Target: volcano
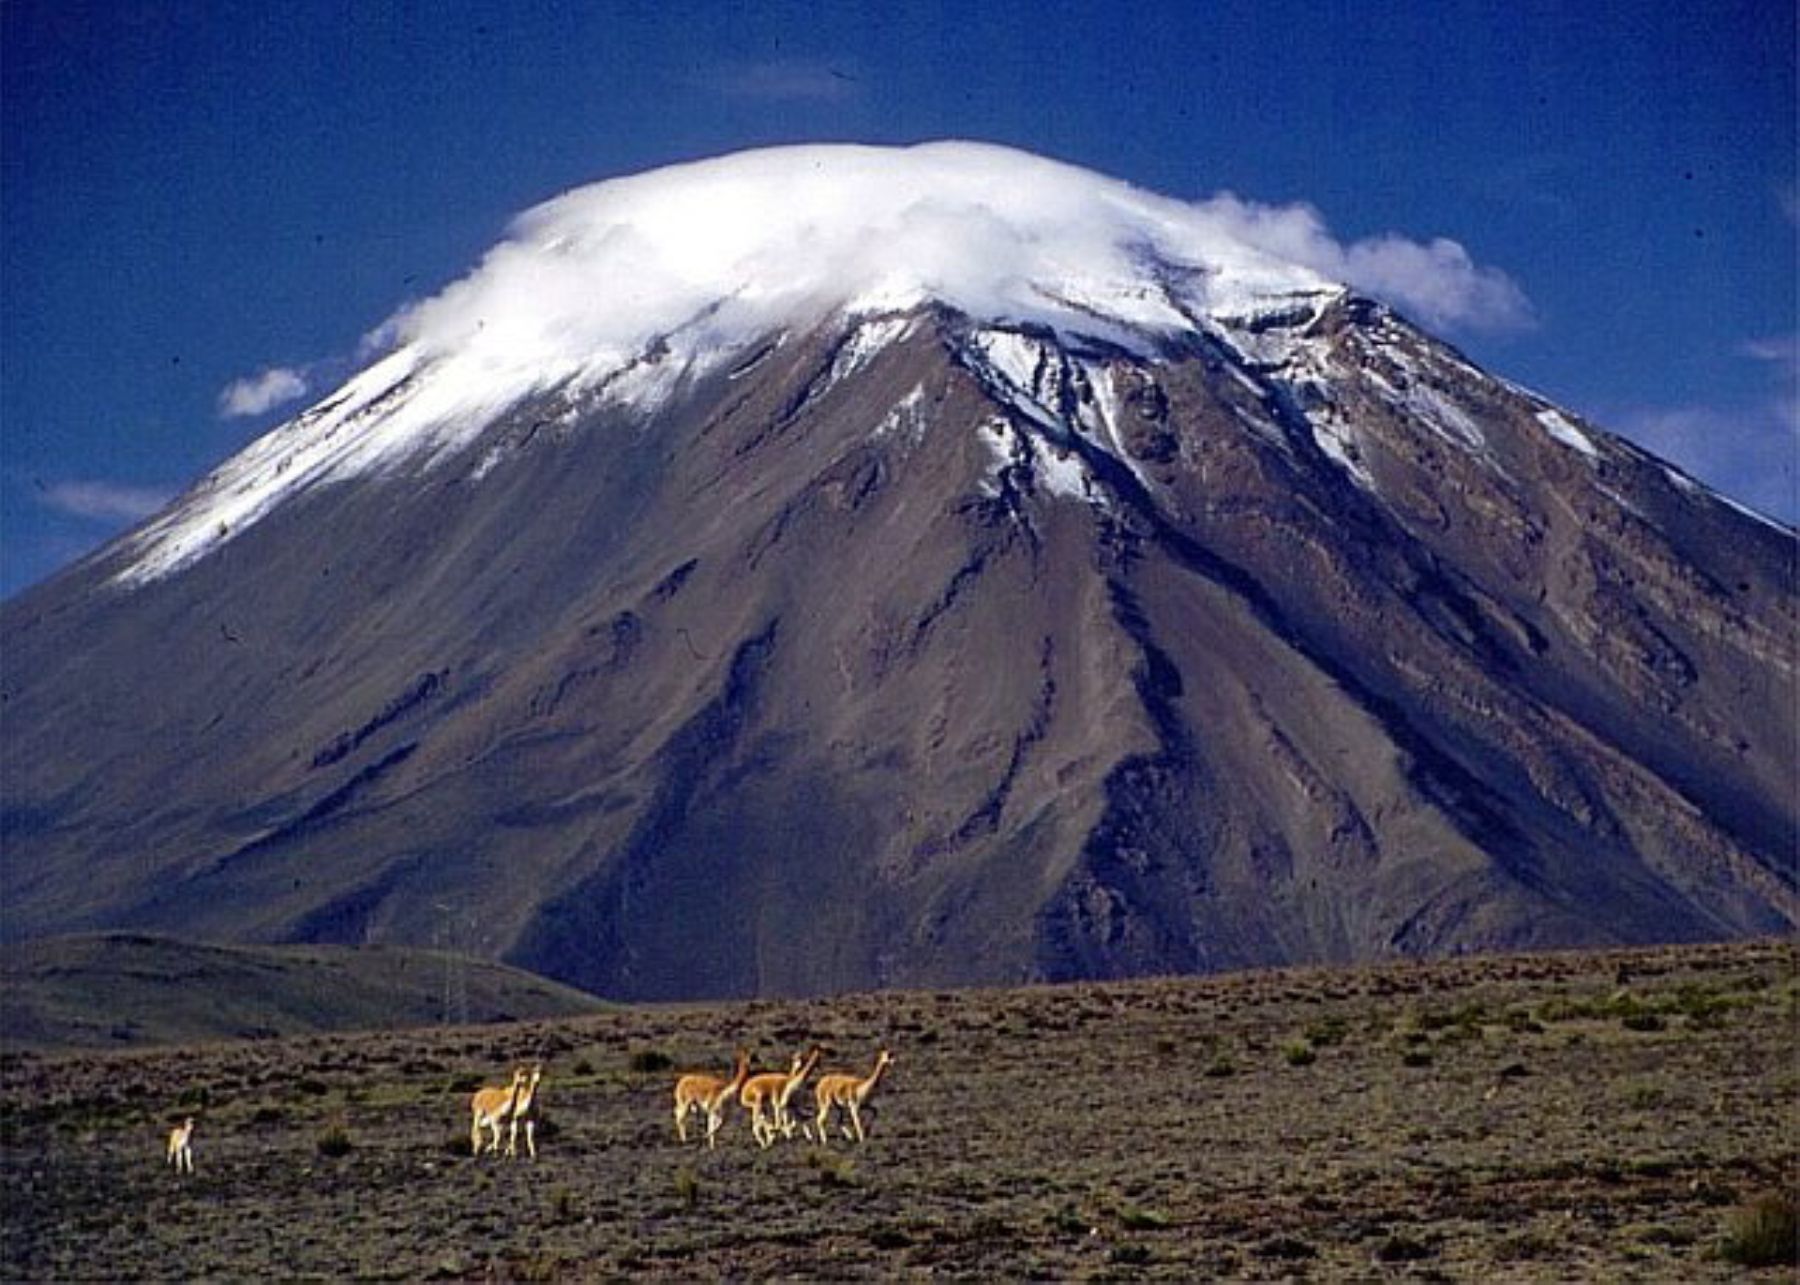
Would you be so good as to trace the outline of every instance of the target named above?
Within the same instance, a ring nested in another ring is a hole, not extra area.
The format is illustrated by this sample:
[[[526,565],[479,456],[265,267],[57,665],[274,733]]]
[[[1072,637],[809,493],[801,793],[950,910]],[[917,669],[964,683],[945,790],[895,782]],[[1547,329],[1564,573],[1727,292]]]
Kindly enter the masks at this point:
[[[1216,205],[1196,206],[1006,149],[949,142],[905,149],[812,146],[743,154],[595,185],[529,212],[470,276],[383,327],[377,359],[329,397],[249,446],[136,531],[0,608],[5,790],[0,928],[8,940],[120,927],[228,942],[441,944],[451,923],[462,947],[624,1000],[753,996],[1078,978],[1790,933],[1796,925],[1796,535],[1530,391],[1489,375],[1387,304],[1259,247]]]

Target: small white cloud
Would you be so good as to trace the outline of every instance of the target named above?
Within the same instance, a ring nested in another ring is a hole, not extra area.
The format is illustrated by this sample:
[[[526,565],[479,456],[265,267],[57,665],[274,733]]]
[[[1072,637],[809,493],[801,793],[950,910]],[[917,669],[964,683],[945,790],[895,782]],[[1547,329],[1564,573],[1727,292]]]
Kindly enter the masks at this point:
[[[1306,266],[1400,307],[1426,326],[1488,331],[1516,330],[1533,325],[1532,307],[1521,289],[1501,270],[1476,264],[1461,243],[1440,236],[1425,243],[1390,233],[1345,244],[1332,234],[1317,209],[1305,203],[1282,206],[1261,205],[1226,192],[1201,206],[1236,237],[1287,261]]]
[[[224,418],[256,416],[304,396],[308,387],[305,377],[299,371],[282,367],[272,367],[252,376],[235,380],[222,391],[218,399],[219,413]]]
[[[173,496],[167,489],[99,481],[65,481],[42,488],[42,502],[48,507],[65,514],[86,519],[109,522],[136,522],[160,510]]]

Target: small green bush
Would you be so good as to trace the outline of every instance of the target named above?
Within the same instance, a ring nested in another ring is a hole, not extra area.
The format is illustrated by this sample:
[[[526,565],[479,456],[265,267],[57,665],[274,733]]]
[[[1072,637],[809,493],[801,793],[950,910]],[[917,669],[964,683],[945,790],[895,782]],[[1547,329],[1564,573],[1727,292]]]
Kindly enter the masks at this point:
[[[1800,1213],[1793,1198],[1780,1194],[1770,1193],[1732,1211],[1727,1218],[1724,1238],[1719,1249],[1720,1258],[1745,1267],[1765,1267],[1800,1263]]]
[[[1290,1066],[1300,1067],[1309,1065],[1316,1061],[1317,1055],[1311,1044],[1303,1039],[1288,1042],[1283,1049],[1283,1057]]]
[[[1330,1016],[1316,1021],[1308,1025],[1304,1033],[1306,1039],[1315,1047],[1326,1047],[1340,1045],[1347,1037],[1350,1030],[1349,1023],[1341,1016]]]
[[[1376,1257],[1382,1262],[1406,1262],[1419,1261],[1433,1256],[1436,1252],[1432,1247],[1425,1243],[1400,1233],[1396,1233],[1388,1238],[1376,1251]]]
[[[335,1158],[347,1155],[355,1148],[346,1125],[339,1123],[333,1123],[320,1133],[317,1139],[316,1147],[319,1154],[326,1157]]]
[[[697,1204],[701,1186],[698,1176],[691,1167],[681,1166],[674,1175],[674,1186],[676,1195],[683,1207],[692,1210]]]
[[[632,1072],[642,1074],[654,1074],[671,1070],[674,1064],[670,1056],[658,1049],[634,1051],[630,1056],[628,1064]]]

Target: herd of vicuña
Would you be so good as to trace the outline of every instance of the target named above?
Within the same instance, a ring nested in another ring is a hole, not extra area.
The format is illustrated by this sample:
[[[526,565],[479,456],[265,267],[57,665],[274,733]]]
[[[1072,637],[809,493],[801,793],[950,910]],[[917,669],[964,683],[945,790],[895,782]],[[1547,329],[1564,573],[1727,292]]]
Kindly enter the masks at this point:
[[[795,1053],[788,1069],[751,1075],[749,1053],[740,1047],[730,1079],[697,1071],[679,1076],[674,1088],[674,1120],[679,1141],[688,1142],[688,1115],[704,1116],[706,1146],[712,1148],[734,1100],[749,1113],[752,1138],[762,1149],[799,1134],[810,1141],[826,1144],[833,1112],[841,1113],[837,1126],[844,1137],[862,1143],[866,1137],[862,1110],[895,1057],[886,1047],[879,1050],[869,1075],[841,1072],[822,1075],[814,1084],[812,1119],[796,1121],[790,1105],[823,1056],[817,1044],[803,1053]],[[522,1126],[528,1155],[535,1160],[538,1093],[543,1079],[543,1066],[516,1067],[508,1084],[478,1088],[470,1098],[470,1146],[472,1155],[499,1153],[502,1130],[506,1130],[505,1156],[515,1157]],[[194,1172],[191,1139],[195,1121],[190,1115],[167,1136],[167,1160],[177,1174]]]

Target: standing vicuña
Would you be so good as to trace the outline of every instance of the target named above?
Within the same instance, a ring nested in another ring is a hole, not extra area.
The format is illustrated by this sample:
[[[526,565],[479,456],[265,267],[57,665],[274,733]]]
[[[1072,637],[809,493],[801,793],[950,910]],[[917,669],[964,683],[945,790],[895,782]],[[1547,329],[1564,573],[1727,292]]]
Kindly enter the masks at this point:
[[[804,1055],[796,1053],[787,1072],[771,1072],[749,1077],[744,1083],[738,1095],[739,1103],[751,1113],[751,1132],[759,1145],[765,1148],[772,1143],[775,1125],[764,1118],[764,1105],[769,1105],[772,1116],[774,1100],[790,1077],[799,1072],[804,1060]]]
[[[491,1134],[486,1151],[498,1150],[500,1138],[500,1126],[510,1115],[526,1075],[525,1068],[515,1068],[509,1087],[484,1087],[476,1091],[471,1099],[472,1120],[470,1133],[472,1153],[478,1155],[482,1153],[481,1132],[485,1127]]]
[[[789,1110],[789,1104],[802,1083],[813,1070],[822,1054],[822,1049],[815,1044],[809,1052],[806,1060],[787,1078],[774,1099],[774,1126],[779,1129],[784,1138],[791,1138],[796,1129]]]
[[[728,1081],[702,1073],[685,1074],[679,1079],[674,1089],[674,1118],[680,1140],[686,1142],[685,1117],[690,1110],[703,1111],[707,1119],[706,1141],[709,1148],[716,1147],[716,1134],[722,1123],[725,1109],[748,1077],[749,1056],[747,1050],[741,1048],[737,1051],[734,1077]]]
[[[516,1147],[519,1125],[524,1122],[528,1152],[531,1158],[535,1159],[536,1094],[542,1078],[542,1063],[533,1067],[529,1080],[518,1092],[508,1113],[510,1117],[510,1126],[506,1151],[508,1157],[516,1156]]]
[[[195,1169],[191,1147],[191,1136],[196,1121],[190,1116],[170,1131],[167,1141],[167,1162],[171,1164],[178,1174],[184,1171],[190,1173]]]
[[[897,1059],[885,1048],[879,1051],[871,1074],[864,1079],[851,1074],[833,1074],[822,1077],[815,1087],[817,1139],[823,1145],[827,1140],[826,1127],[833,1107],[843,1107],[848,1115],[855,1134],[840,1124],[846,1137],[853,1137],[860,1143],[866,1138],[860,1116],[861,1108],[876,1087],[886,1068]]]

